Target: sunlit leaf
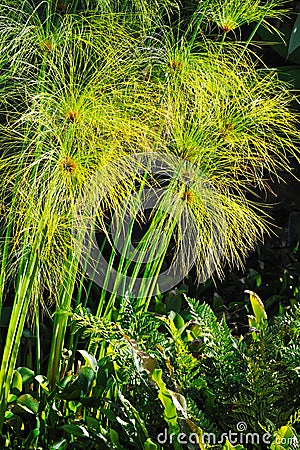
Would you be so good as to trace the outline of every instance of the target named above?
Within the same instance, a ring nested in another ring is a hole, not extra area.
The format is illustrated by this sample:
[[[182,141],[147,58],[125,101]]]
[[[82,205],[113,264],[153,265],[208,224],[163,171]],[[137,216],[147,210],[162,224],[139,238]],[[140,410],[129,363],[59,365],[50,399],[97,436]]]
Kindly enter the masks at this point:
[[[144,450],[158,450],[159,447],[149,438],[145,441],[144,446]]]
[[[60,441],[53,444],[49,447],[49,450],[67,450],[68,444],[66,439],[61,439]]]
[[[17,405],[26,411],[32,414],[37,414],[39,406],[39,402],[29,394],[22,394],[18,399],[16,403]]]
[[[87,364],[88,365],[95,371],[93,372],[97,372],[98,368],[98,366],[96,358],[95,359],[94,355],[90,354],[85,350],[78,350],[84,358]]]
[[[300,16],[299,14],[296,20],[290,37],[288,49],[288,56],[290,56],[300,45]]]
[[[11,392],[14,394],[19,394],[22,390],[22,377],[20,373],[21,372],[15,371],[14,374],[11,388]]]
[[[248,293],[250,296],[250,300],[251,304],[255,317],[257,326],[259,327],[265,324],[267,324],[266,319],[267,319],[267,315],[262,301],[257,294],[252,291],[248,290],[245,290],[245,293]]]
[[[60,427],[62,429],[68,433],[74,435],[72,436],[85,437],[89,437],[89,434],[87,430],[84,426],[69,424],[67,424]]]
[[[23,385],[24,384],[25,384],[32,380],[35,374],[34,375],[34,371],[26,367],[19,367],[15,370],[17,371],[21,374],[22,378]]]

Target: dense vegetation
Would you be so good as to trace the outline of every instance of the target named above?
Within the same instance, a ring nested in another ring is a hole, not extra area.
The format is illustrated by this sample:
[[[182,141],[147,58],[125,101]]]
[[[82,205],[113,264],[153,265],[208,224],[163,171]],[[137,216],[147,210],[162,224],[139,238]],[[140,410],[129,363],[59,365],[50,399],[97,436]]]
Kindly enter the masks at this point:
[[[293,4],[282,0],[206,0],[179,3],[169,0],[134,1],[2,0],[0,6],[0,146],[1,265],[0,270],[1,345],[0,392],[0,447],[14,449],[206,449],[298,448],[300,412],[299,406],[300,317],[299,300],[299,236],[291,230],[282,265],[272,275],[268,269],[277,253],[263,245],[263,238],[276,230],[269,203],[272,192],[287,176],[298,184],[299,140],[296,87],[297,83],[298,20],[293,17]],[[278,38],[280,18],[292,26],[283,29],[289,43],[285,57],[292,58],[294,68],[271,68],[263,39]]]

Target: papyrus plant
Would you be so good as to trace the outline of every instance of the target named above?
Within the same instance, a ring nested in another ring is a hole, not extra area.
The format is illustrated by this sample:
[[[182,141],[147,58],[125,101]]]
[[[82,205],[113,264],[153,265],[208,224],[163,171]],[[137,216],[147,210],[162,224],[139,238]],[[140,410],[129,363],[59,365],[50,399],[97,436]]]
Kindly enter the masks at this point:
[[[8,25],[19,20],[16,34],[2,44],[1,50],[5,58],[6,87],[2,107],[6,117],[1,126],[1,204],[7,220],[3,223],[2,264],[1,278],[4,284],[14,283],[16,294],[0,374],[1,415],[0,420],[2,426],[11,381],[27,311],[37,308],[45,300],[56,305],[53,341],[49,362],[49,378],[54,384],[59,372],[58,368],[75,281],[77,277],[79,258],[73,226],[73,216],[78,195],[93,173],[124,155],[128,155],[127,166],[130,167],[130,154],[151,145],[157,115],[154,108],[156,93],[138,72],[141,63],[134,39],[118,24],[118,32],[112,26],[112,17],[94,16],[91,21],[68,16],[56,24],[49,16],[47,25],[51,38],[47,33],[47,44],[40,39],[45,25],[37,10],[26,3],[19,11],[9,8],[9,14],[1,19]],[[120,164],[117,171],[103,169],[101,182],[109,186],[122,178],[124,169]],[[113,209],[124,196],[125,189],[113,189],[106,206]],[[134,179],[134,167],[129,172]],[[22,44],[18,32],[23,34]]]
[[[126,23],[126,16],[99,13],[75,15],[58,13],[53,3],[43,2],[38,5],[16,1],[1,6],[0,29],[7,37],[0,42],[0,52],[4,83],[1,105],[2,119],[0,129],[0,205],[3,213],[1,251],[1,292],[4,297],[9,283],[14,286],[15,298],[0,370],[0,428],[2,427],[11,382],[27,312],[46,302],[55,304],[53,340],[49,358],[48,378],[53,386],[59,377],[59,366],[75,284],[82,271],[79,266],[81,240],[77,239],[76,220],[78,201],[89,192],[86,187],[96,172],[100,176],[90,192],[91,203],[97,200],[97,193],[105,192],[106,196],[98,206],[97,216],[100,222],[115,211],[130,191],[139,175],[131,155],[138,153],[158,152],[171,158],[175,175],[181,169],[175,165],[178,158],[192,165],[209,181],[220,209],[213,222],[208,219],[199,183],[170,183],[170,188],[179,203],[185,203],[200,232],[195,247],[199,272],[214,226],[218,227],[224,238],[223,258],[217,261],[216,274],[222,275],[222,263],[241,264],[248,252],[269,227],[268,219],[262,211],[258,197],[254,203],[252,197],[267,188],[266,178],[279,176],[280,171],[289,169],[289,157],[297,155],[297,133],[294,114],[288,109],[291,97],[287,86],[279,81],[275,72],[257,68],[243,46],[232,44],[213,45],[193,36],[193,43],[186,42],[167,27],[159,34],[148,35],[141,26],[135,35],[128,31],[132,25],[132,14]],[[158,213],[155,222],[179,246],[184,230],[178,230],[170,220]],[[144,286],[140,297],[149,297],[153,292],[147,285],[147,273],[155,277],[161,267],[161,260],[146,268]],[[235,14],[235,2],[228,0],[228,4]],[[205,1],[206,20],[211,19]],[[222,230],[218,217],[226,220]],[[112,309],[114,300],[106,304]],[[107,300],[101,293],[101,303]],[[216,2],[216,8],[223,6]]]

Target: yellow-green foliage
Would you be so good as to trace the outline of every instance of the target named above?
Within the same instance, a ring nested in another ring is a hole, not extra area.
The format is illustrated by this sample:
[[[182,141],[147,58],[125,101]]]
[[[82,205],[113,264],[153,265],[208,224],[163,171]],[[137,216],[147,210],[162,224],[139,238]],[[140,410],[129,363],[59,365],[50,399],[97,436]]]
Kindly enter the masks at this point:
[[[255,243],[269,227],[268,217],[257,202],[248,199],[254,188],[267,189],[266,179],[284,169],[289,170],[289,156],[297,153],[297,133],[294,115],[289,109],[291,98],[287,85],[279,81],[275,72],[257,68],[248,54],[242,54],[241,46],[213,45],[205,41],[195,50],[182,41],[176,42],[167,35],[146,45],[141,31],[134,38],[120,22],[119,16],[112,13],[85,18],[67,14],[59,20],[59,28],[51,15],[43,25],[38,12],[25,2],[19,13],[12,7],[3,8],[7,15],[1,19],[9,39],[1,43],[2,53],[6,55],[7,76],[16,84],[4,92],[2,107],[7,119],[0,129],[2,156],[0,162],[2,204],[7,204],[12,192],[16,192],[13,209],[14,248],[17,253],[25,231],[29,229],[28,246],[40,220],[46,221],[46,243],[39,256],[43,281],[53,293],[59,280],[59,269],[65,256],[74,245],[72,230],[76,203],[94,174],[100,174],[90,193],[92,206],[100,195],[108,197],[100,217],[106,208],[115,210],[138,174],[136,165],[129,159],[133,154],[154,151],[176,157],[192,165],[197,170],[189,174],[191,185],[177,187],[178,201],[173,206],[178,212],[178,205],[184,201],[199,230],[196,249],[199,273],[210,253],[220,277],[224,260],[239,265]],[[221,262],[217,243],[212,242],[213,225],[224,243]],[[186,230],[178,229],[175,236],[178,246]],[[179,170],[174,158],[174,173]],[[169,221],[164,227],[172,227]],[[212,269],[207,267],[208,276]]]

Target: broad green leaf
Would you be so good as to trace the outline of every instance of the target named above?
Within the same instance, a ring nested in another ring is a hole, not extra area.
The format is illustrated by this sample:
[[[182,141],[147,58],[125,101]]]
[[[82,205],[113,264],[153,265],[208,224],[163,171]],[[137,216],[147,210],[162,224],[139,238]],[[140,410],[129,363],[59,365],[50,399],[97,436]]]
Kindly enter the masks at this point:
[[[159,392],[158,396],[162,403],[164,407],[164,413],[166,421],[173,427],[178,427],[177,418],[177,413],[176,408],[172,400],[172,397],[163,380],[162,379],[162,369],[155,369],[152,373],[152,378],[155,382],[159,388]]]
[[[15,370],[17,371],[21,374],[22,378],[22,383],[25,384],[32,380],[34,377],[34,371],[26,367],[20,367]]]
[[[83,366],[78,372],[78,381],[80,381],[82,385],[82,389],[83,389],[85,393],[87,393],[91,390],[93,381],[94,381],[95,377],[95,372],[91,367]]]
[[[61,439],[61,440],[53,444],[49,447],[49,450],[67,450],[67,448],[68,444],[66,439]]]
[[[11,411],[7,410],[5,413],[5,419],[9,420],[10,419],[13,417],[14,417],[14,415]]]
[[[116,420],[116,416],[113,411],[108,408],[101,408],[101,413],[102,413],[110,420],[108,421],[115,422]]]
[[[86,419],[86,421],[88,428],[93,430],[97,432],[100,432],[100,421],[93,417],[87,416]]]
[[[163,315],[166,314],[166,307],[164,303],[162,303],[156,296],[155,301],[155,313]]]
[[[112,428],[111,427],[109,432],[111,441],[114,444],[118,444],[119,442],[119,436],[117,432],[117,431]]]
[[[49,392],[48,383],[47,378],[42,375],[37,375],[35,378],[36,382],[37,381],[44,391]]]
[[[279,436],[283,438],[290,438],[294,437],[294,432],[292,427],[288,426],[282,426],[277,433],[277,436]]]
[[[36,339],[36,337],[32,332],[30,329],[24,329],[23,331],[23,335],[25,338]]]
[[[126,409],[128,414],[128,416],[132,422],[136,422],[137,421],[145,435],[145,438],[149,437],[148,436],[148,432],[146,426],[137,409],[131,404],[129,400],[125,398],[121,392],[119,390],[118,395],[122,403]]]
[[[266,320],[267,316],[263,303],[257,294],[252,291],[248,290],[244,291],[250,295],[250,300],[253,311],[255,316],[257,327],[258,329],[262,326],[267,324]]]
[[[258,341],[260,340],[259,336],[257,332],[259,331],[259,327],[257,323],[256,318],[252,315],[248,315],[248,320],[249,328],[252,332],[252,337],[254,341]]]
[[[76,412],[80,404],[79,402],[69,401],[68,404],[68,408],[71,410],[69,411]]]
[[[15,371],[13,377],[13,379],[11,389],[12,394],[19,394],[22,390],[22,378],[21,374],[17,371]]]
[[[86,428],[82,426],[79,425],[67,424],[60,427],[62,429],[68,433],[74,435],[72,436],[85,437],[89,437],[89,434]]]
[[[249,315],[247,316],[248,318],[248,323],[250,328],[258,329],[257,328],[257,323],[256,319],[253,315]]]
[[[119,439],[119,437],[118,432],[111,428],[109,432],[111,442],[112,442],[114,446],[113,448],[116,448],[118,450],[127,450],[120,444]]]
[[[23,443],[23,448],[31,448],[30,445],[31,444],[35,442],[37,438],[40,434],[40,429],[38,428],[33,428],[35,429],[31,430],[28,436]]]
[[[300,16],[299,14],[296,20],[292,31],[291,34],[288,47],[288,58],[300,45]]]
[[[185,324],[185,322],[183,318],[177,313],[176,312],[174,319],[174,323],[177,329],[179,330],[183,328],[184,328]]]
[[[160,448],[149,438],[145,441],[144,446],[144,450],[157,450]]]
[[[279,67],[277,68],[278,78],[283,81],[285,81],[290,84],[293,89],[299,90],[300,88],[300,69],[299,65],[300,61],[300,57],[299,59],[299,63],[297,65],[293,66],[285,66]],[[299,101],[300,100],[296,101],[297,100],[293,101],[293,106],[295,106],[295,108],[299,109]],[[296,264],[295,264],[293,269],[297,270]],[[300,48],[299,46],[298,52],[300,53]]]
[[[74,376],[72,375],[67,375],[61,380],[60,380],[58,384],[61,389],[65,389],[70,383],[74,378]]]
[[[96,359],[94,356],[94,355],[89,354],[87,351],[83,350],[78,350],[81,354],[85,360],[85,361],[89,367],[91,367],[96,373],[98,370],[98,364]]]
[[[179,313],[182,305],[182,302],[180,294],[179,294],[175,296],[174,295],[167,297],[166,304],[166,312],[173,311],[177,313]]]
[[[276,433],[275,438],[270,447],[270,450],[289,450],[293,448],[298,448],[299,444],[299,442],[292,427],[287,425],[288,426],[282,426]]]
[[[11,403],[17,400],[18,397],[16,396],[18,395],[10,394],[8,396],[8,403]]]
[[[29,394],[22,394],[17,400],[16,404],[26,411],[32,414],[37,414],[39,406],[39,402]]]

